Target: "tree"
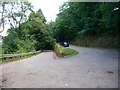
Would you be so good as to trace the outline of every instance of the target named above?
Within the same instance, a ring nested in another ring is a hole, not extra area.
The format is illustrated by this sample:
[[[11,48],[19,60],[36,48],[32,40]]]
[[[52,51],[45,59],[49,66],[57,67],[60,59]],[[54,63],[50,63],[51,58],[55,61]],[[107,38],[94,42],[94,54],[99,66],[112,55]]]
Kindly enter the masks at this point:
[[[5,20],[6,16],[5,15],[7,12],[5,8],[7,6],[5,5],[9,3],[5,2],[1,2],[0,0],[0,7],[2,11],[0,11],[1,16],[0,21],[0,28],[2,28],[2,31],[1,29],[0,33],[4,31],[5,23],[6,25]]]
[[[44,49],[54,49],[54,46],[55,40],[49,32],[50,32],[49,29],[46,29],[48,25],[46,25],[44,20],[44,16],[41,12],[37,11],[38,12],[34,12],[30,13],[28,20],[26,22],[22,23],[16,28],[12,28],[8,30],[9,35],[4,38],[3,43],[4,53],[24,53],[31,52]]]
[[[65,3],[60,7],[60,11],[57,16],[55,23],[56,32],[55,33],[56,36],[55,37],[62,41],[66,40],[67,41],[71,40],[78,36],[82,35],[91,36],[98,36],[100,35],[115,36],[117,35],[120,18],[118,17],[120,17],[119,13],[120,3],[108,2],[99,2],[94,3],[90,2],[84,3],[86,2],[67,2],[69,3]],[[116,8],[118,9],[115,9]]]
[[[30,2],[24,2],[20,1],[22,2],[8,2],[6,6],[6,7],[4,7],[4,9],[7,13],[6,16],[8,20],[8,21],[12,28],[17,28],[20,24],[21,23],[25,22],[25,21],[27,18],[27,12],[30,11],[34,11],[32,9],[33,7]],[[5,6],[4,3],[5,3],[7,2],[3,2],[3,5]]]

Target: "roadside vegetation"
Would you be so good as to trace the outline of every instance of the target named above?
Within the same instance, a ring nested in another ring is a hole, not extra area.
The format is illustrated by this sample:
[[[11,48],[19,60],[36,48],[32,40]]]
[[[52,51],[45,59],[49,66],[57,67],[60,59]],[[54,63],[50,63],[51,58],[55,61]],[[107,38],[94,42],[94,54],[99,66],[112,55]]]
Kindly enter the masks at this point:
[[[75,50],[68,48],[62,46],[56,43],[55,48],[54,50],[57,56],[60,57],[68,57],[73,56],[79,53]]]
[[[14,9],[17,5],[19,7],[16,7],[22,10],[21,13],[19,10],[14,12],[14,10],[12,9],[10,9],[10,13],[8,10],[7,14],[9,18],[7,19],[11,20],[10,22],[11,28],[7,30],[8,34],[6,37],[3,37],[3,46],[2,44],[3,52],[1,53],[6,54],[13,54],[18,53],[16,54],[23,53],[32,52],[44,49],[53,49],[54,45],[54,43],[56,40],[52,37],[51,32],[46,28],[50,28],[49,27],[46,23],[46,20],[43,14],[41,9],[40,9],[36,12],[31,9],[33,8],[31,4],[32,3],[26,2],[17,3],[12,2],[14,3],[10,2],[12,3],[7,3],[7,5],[10,5],[14,7]],[[29,16],[27,17],[24,12],[27,11],[31,12]],[[20,21],[16,18],[20,18],[21,21]],[[17,22],[15,23],[11,23],[12,21]],[[6,6],[6,3],[5,4]]]
[[[114,49],[118,48],[118,28],[120,28],[120,13],[119,15],[120,9],[120,2],[99,2],[94,3],[90,2],[87,3],[83,2],[67,2],[69,3],[64,3],[60,8],[60,12],[57,16],[55,23],[54,21],[55,27],[55,38],[56,38],[60,41],[67,41],[72,44],[80,46],[88,47],[105,48],[114,48]]]
[[[113,37],[112,35],[112,37],[108,36],[95,36],[97,37],[93,36],[79,36],[74,39],[75,40],[70,41],[70,44],[84,47],[100,48],[114,49],[118,49],[118,37],[117,36]]]
[[[70,44],[87,47],[106,48],[118,48],[118,39],[117,41],[118,35],[118,29],[120,26],[120,13],[119,15],[120,9],[120,3],[108,2],[99,2],[94,3],[90,2],[89,3],[81,2],[67,2],[60,6],[59,12],[55,21],[47,22],[47,21],[43,14],[41,9],[35,12],[31,3],[29,2],[0,2],[2,5],[0,6],[2,9],[1,13],[3,18],[0,20],[3,21],[3,27],[4,29],[4,24],[8,23],[11,27],[7,30],[8,35],[4,37],[3,36],[2,53],[5,54],[16,54],[32,52],[45,49],[48,50],[55,50],[56,42],[59,41],[66,41],[70,43]],[[58,48],[60,55],[62,54],[62,57],[77,55],[77,52],[71,49],[60,46]],[[29,16],[26,12],[30,12]],[[15,10],[14,9],[14,8],[19,8]],[[10,22],[5,22],[7,20]]]

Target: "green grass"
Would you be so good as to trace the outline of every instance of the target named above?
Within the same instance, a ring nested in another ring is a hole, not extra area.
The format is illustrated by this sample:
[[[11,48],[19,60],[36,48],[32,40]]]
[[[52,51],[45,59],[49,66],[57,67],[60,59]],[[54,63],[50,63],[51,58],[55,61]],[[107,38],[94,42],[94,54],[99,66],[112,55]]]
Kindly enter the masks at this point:
[[[75,55],[79,53],[75,50],[65,47],[64,47],[60,45],[59,46],[55,51],[58,57],[70,57]],[[58,44],[57,43],[57,45],[58,45]]]

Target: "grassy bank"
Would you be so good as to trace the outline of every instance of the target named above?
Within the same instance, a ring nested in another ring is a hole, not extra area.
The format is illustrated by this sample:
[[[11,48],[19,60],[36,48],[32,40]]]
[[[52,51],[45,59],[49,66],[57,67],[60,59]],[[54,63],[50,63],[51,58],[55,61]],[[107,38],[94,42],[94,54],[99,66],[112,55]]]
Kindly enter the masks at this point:
[[[100,48],[116,49],[118,49],[118,40],[117,36],[115,37],[99,36],[101,37],[95,36],[97,37],[93,36],[79,36],[74,39],[75,40],[70,41],[70,44],[79,46],[86,47]]]
[[[56,44],[55,49],[56,50],[54,50],[57,56],[60,57],[68,57],[73,56],[77,54],[78,54],[78,52],[72,49],[64,47],[58,44]]]

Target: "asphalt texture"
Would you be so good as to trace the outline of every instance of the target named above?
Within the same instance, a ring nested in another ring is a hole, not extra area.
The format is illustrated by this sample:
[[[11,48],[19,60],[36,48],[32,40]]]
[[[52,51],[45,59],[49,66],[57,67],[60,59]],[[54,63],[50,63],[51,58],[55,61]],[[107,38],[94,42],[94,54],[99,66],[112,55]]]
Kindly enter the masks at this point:
[[[44,52],[35,56],[25,59],[0,65],[2,76],[2,86],[4,88],[118,88],[118,51],[116,50],[109,49],[105,49],[89,48],[81,47],[70,45],[70,48],[74,49],[80,53],[76,55],[68,58],[62,58],[54,59],[53,56],[53,52]]]

